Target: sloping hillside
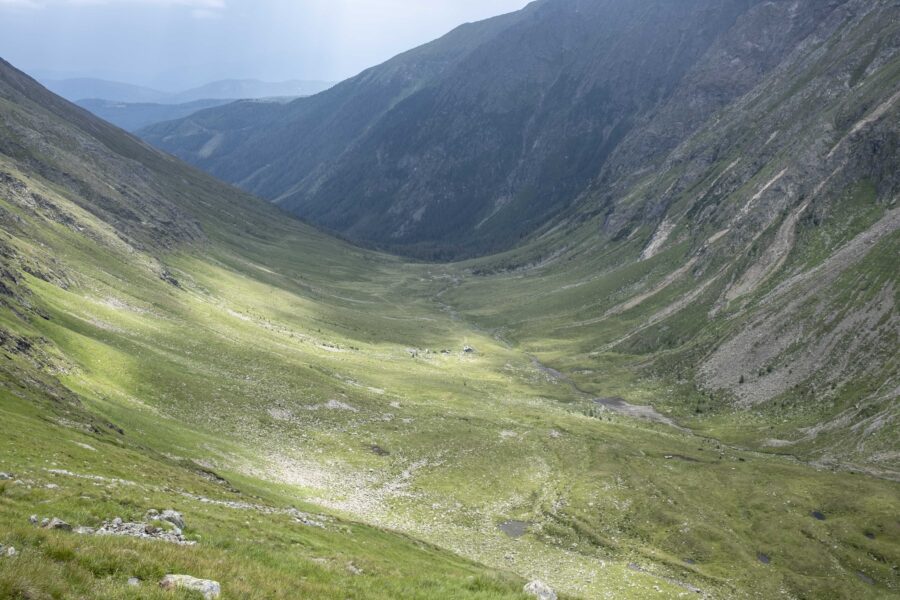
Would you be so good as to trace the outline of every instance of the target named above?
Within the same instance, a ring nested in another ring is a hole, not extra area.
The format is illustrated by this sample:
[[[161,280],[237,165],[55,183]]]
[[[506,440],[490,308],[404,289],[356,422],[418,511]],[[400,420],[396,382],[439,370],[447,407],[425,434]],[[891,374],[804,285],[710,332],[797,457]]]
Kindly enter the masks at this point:
[[[851,1],[809,33],[807,39],[753,89],[668,152],[646,153],[648,131],[669,132],[680,102],[674,99],[646,128],[626,137],[586,199],[524,248],[467,266],[482,277],[468,277],[444,298],[483,324],[545,356],[545,360],[599,394],[625,393],[609,380],[609,368],[658,380],[662,386],[644,400],[665,406],[701,428],[759,448],[814,457],[825,465],[848,464],[897,477],[898,362],[897,260],[900,250],[900,177],[900,52],[896,4]],[[744,64],[745,43],[724,46],[715,53],[721,64]],[[755,17],[777,23],[790,22],[790,6],[769,4]],[[623,176],[625,164],[644,159],[646,170]],[[671,144],[660,136],[653,147],[665,148]],[[498,294],[514,303],[495,304]]]
[[[410,302],[395,311],[390,286],[374,285],[374,280],[400,281],[395,260],[357,251],[281,214],[277,209],[182,165],[53,95],[6,63],[0,63],[0,434],[0,545],[0,598],[167,597],[156,583],[168,572],[220,580],[225,598],[296,598],[298,594],[327,598],[519,598],[524,581],[506,571],[494,571],[407,537],[345,519],[303,500],[313,495],[285,485],[274,465],[293,465],[285,456],[317,421],[315,438],[301,443],[310,453],[323,452],[334,462],[348,449],[336,433],[348,426],[343,411],[326,408],[335,398],[364,407],[361,421],[388,410],[389,400],[352,384],[353,370],[339,367],[347,354],[369,357],[355,367],[388,375],[391,361],[408,374],[408,355],[395,345],[416,338],[424,310]],[[184,546],[151,539],[165,529],[146,514],[173,507],[185,515]],[[41,528],[28,522],[31,514],[87,528],[77,532]],[[114,518],[133,524],[130,535],[97,536],[93,530],[115,530]],[[429,333],[459,347],[455,331],[437,324]],[[353,447],[350,454],[379,460],[366,446]],[[292,411],[309,422],[290,424],[278,419]],[[377,314],[360,309],[374,303],[380,307]]]
[[[627,599],[702,595],[726,598],[893,598],[900,544],[896,409],[897,145],[898,34],[895,3],[854,0],[842,3],[763,3],[736,18],[734,28],[768,32],[767,42],[788,52],[773,65],[754,51],[754,36],[714,40],[683,84],[620,140],[583,196],[516,249],[460,264],[417,264],[343,244],[123,133],[47,92],[6,63],[0,64],[0,469],[0,543],[17,551],[0,559],[0,597],[162,597],[157,580],[171,572],[218,579],[225,598],[520,598],[526,580],[542,578],[566,597]],[[41,528],[41,518],[59,517],[73,525],[122,531],[115,516],[151,537],[176,534],[150,522],[149,509],[183,512],[182,543]],[[526,12],[455,32],[451,46],[474,48],[515,26]],[[454,63],[445,40],[420,52]],[[692,103],[717,113],[712,120],[690,121]]]

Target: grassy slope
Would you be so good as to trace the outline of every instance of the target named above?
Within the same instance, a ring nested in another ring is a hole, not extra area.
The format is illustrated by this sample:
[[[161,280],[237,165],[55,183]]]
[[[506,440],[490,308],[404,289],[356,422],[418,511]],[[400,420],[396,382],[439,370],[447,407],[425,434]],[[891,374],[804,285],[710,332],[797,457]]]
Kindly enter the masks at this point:
[[[629,562],[719,595],[768,597],[781,591],[822,596],[883,592],[857,578],[857,569],[887,587],[896,551],[896,485],[845,474],[820,473],[777,457],[735,451],[667,428],[608,415],[595,419],[584,397],[535,368],[528,356],[453,318],[434,295],[447,284],[434,267],[409,265],[342,245],[261,207],[237,229],[222,210],[210,213],[203,225],[209,241],[166,254],[163,259],[180,288],[159,279],[155,256],[118,246],[105,226],[42,183],[4,165],[79,222],[67,227],[6,198],[1,207],[20,218],[19,231],[5,237],[25,262],[52,263],[73,282],[67,289],[26,274],[31,303],[49,315],[24,322],[6,313],[3,326],[42,343],[51,370],[84,401],[84,410],[124,429],[126,435],[82,433],[55,423],[53,404],[39,409],[4,390],[7,439],[1,466],[29,483],[3,487],[9,540],[23,551],[21,559],[45,565],[47,575],[29,576],[12,561],[0,562],[2,585],[77,591],[99,579],[110,597],[125,595],[124,579],[135,574],[151,580],[166,570],[184,570],[221,579],[229,595],[266,597],[311,585],[324,597],[504,597],[522,584],[434,551],[421,553],[403,538],[343,522],[322,532],[276,518],[208,508],[179,495],[178,490],[224,499],[233,495],[196,476],[196,460],[261,504],[309,503],[352,518],[403,531],[505,570],[545,577],[564,590],[590,597],[651,597],[685,591],[661,578],[628,569]],[[88,526],[114,516],[138,518],[147,508],[174,505],[186,513],[192,535],[202,536],[199,550],[35,532],[26,523],[27,514],[57,515]],[[535,522],[527,537],[510,541],[495,526],[509,517]],[[137,482],[124,486],[49,474],[47,468]],[[363,583],[345,573],[349,561],[364,569]],[[811,520],[810,510],[825,510],[827,522]],[[323,408],[331,399],[356,411]],[[774,558],[768,567],[756,561],[758,551]],[[460,352],[465,343],[478,349],[471,357]],[[419,359],[410,359],[406,348],[418,348]]]
[[[140,574],[148,583],[138,592],[153,597],[155,577],[172,570],[220,579],[228,597],[313,596],[351,598],[518,597],[524,577],[540,576],[574,597],[672,598],[693,584],[714,597],[797,598],[892,597],[900,548],[898,483],[842,472],[819,471],[790,457],[752,451],[751,428],[776,427],[779,436],[809,422],[810,415],[790,413],[780,425],[768,413],[734,413],[725,395],[697,391],[689,365],[695,353],[735,332],[729,309],[697,331],[726,288],[718,270],[737,276],[748,263],[710,256],[698,281],[686,275],[632,306],[632,299],[656,288],[696,254],[691,242],[717,233],[716,223],[683,222],[653,259],[637,260],[653,228],[643,225],[628,238],[599,238],[603,217],[592,217],[513,252],[462,266],[412,265],[341,244],[83,117],[75,134],[57,116],[18,101],[4,106],[0,140],[24,141],[0,161],[0,169],[27,185],[27,194],[6,185],[1,196],[3,266],[19,274],[0,314],[3,335],[0,470],[14,472],[21,483],[2,483],[2,544],[14,544],[22,555],[0,561],[0,591],[15,597],[80,597],[97,588],[108,597],[134,597],[126,577]],[[197,548],[40,532],[26,523],[32,512],[93,526],[113,516],[137,519],[148,509],[169,506],[184,511]],[[785,269],[810,268],[840,242],[867,228],[885,211],[862,193],[855,197],[857,222],[833,214],[822,229],[804,225]],[[615,394],[637,403],[656,403],[704,434],[726,438],[728,443],[595,410],[591,397]],[[303,527],[284,516],[237,510],[192,500],[181,492],[334,515],[325,530]],[[895,277],[889,267],[897,235],[885,238],[839,281],[850,290],[859,275]],[[774,158],[722,205],[739,206],[779,169]],[[525,537],[509,540],[496,526],[509,518],[533,523]],[[668,187],[683,165],[643,184],[649,195]],[[533,364],[532,355],[568,373],[578,388]],[[692,190],[684,190],[673,214],[690,215]],[[424,540],[489,566],[474,565],[414,540]],[[726,170],[729,156],[711,167],[705,186]],[[660,313],[698,289],[704,291],[671,313]],[[156,228],[174,211],[184,213],[169,227]],[[227,479],[225,486],[209,482],[203,469]],[[770,226],[758,242],[765,246],[776,233]],[[622,203],[640,203],[640,188]],[[547,264],[507,271],[549,257]],[[897,448],[890,436],[877,443]],[[52,131],[31,140],[30,131]]]

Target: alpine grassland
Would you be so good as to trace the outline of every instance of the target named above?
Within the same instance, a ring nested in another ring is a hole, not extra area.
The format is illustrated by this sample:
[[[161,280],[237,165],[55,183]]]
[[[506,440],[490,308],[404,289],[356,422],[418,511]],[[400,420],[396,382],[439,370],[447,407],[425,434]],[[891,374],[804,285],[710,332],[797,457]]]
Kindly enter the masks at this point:
[[[449,230],[468,200],[458,197],[402,240],[363,212],[370,207],[402,230],[410,206],[343,193],[397,174],[362,143],[319,179],[289,172],[322,193],[317,198],[367,249],[325,233],[272,205],[195,169],[55,96],[3,60],[0,71],[0,599],[200,598],[195,592],[162,590],[162,577],[179,573],[220,583],[222,599],[527,599],[526,583],[541,579],[563,598],[888,599],[900,594],[900,446],[898,272],[900,249],[900,59],[896,2],[731,2],[697,47],[680,48],[677,82],[655,66],[661,81],[641,106],[611,102],[609,115],[628,132],[579,119],[613,139],[598,175],[564,161],[587,130],[557,140],[539,161],[548,179],[530,187],[528,159],[513,180],[486,168],[514,156],[484,131],[486,183],[514,186],[520,203],[487,205],[459,217],[466,235]],[[306,128],[337,97],[352,115],[374,94],[402,124],[431,113],[427,102],[414,111],[400,101],[421,95],[456,114],[429,89],[467,90],[437,68],[463,59],[503,33],[503,44],[530,38],[524,33],[578,20],[568,0],[470,28],[301,104],[231,105],[157,130],[170,143],[208,149],[212,138],[231,154],[213,173],[260,177],[257,191],[300,185],[274,168],[297,158],[258,129],[250,147],[236,147],[233,117],[249,129],[264,111],[297,112]],[[424,61],[429,80],[391,79],[417,57]],[[309,138],[302,159],[318,158],[315,141],[341,142],[324,128]],[[378,148],[378,127],[328,114],[332,121],[360,127]],[[554,94],[536,94],[547,102],[546,132],[555,132]],[[281,156],[266,167],[250,163],[262,147]],[[622,18],[641,26],[645,13],[631,6]],[[578,61],[571,77],[595,72],[591,61]],[[429,227],[445,227],[433,242],[421,242]],[[348,184],[358,160],[372,167]],[[481,185],[453,179],[454,193]],[[424,171],[429,187],[451,189]],[[759,51],[758,38],[780,51]],[[276,118],[269,125],[293,140]]]

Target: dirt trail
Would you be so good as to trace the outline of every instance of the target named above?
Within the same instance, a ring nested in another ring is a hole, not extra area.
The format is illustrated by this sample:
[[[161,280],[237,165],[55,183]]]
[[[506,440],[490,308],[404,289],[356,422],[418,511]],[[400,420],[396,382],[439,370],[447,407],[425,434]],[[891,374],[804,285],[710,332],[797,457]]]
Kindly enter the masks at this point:
[[[616,397],[611,397],[607,398],[595,398],[593,402],[598,405],[613,412],[634,418],[667,425],[687,433],[693,433],[688,429],[683,427],[670,418],[660,413],[651,405],[636,405],[628,403],[624,399]]]

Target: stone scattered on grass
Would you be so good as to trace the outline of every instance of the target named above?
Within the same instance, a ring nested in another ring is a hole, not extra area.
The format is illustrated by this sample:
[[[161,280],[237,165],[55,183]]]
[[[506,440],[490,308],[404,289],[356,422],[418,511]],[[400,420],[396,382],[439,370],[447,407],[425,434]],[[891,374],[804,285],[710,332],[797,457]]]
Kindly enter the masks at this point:
[[[0,472],[0,481],[5,481],[14,479],[14,477],[12,474],[4,472]]]
[[[205,600],[212,600],[218,598],[221,593],[221,588],[219,583],[211,580],[204,580],[185,575],[168,574],[160,582],[160,588],[167,591],[174,591],[180,589],[198,592],[203,595]]]
[[[64,521],[55,517],[49,520],[45,519],[46,524],[42,523],[42,527],[46,529],[64,531],[71,531],[74,529],[71,525]]]
[[[557,595],[553,589],[543,582],[539,580],[535,580],[528,583],[523,590],[524,593],[535,597],[539,600],[557,600]]]
[[[187,540],[183,535],[180,529],[175,528],[172,532],[148,523],[136,523],[124,522],[121,518],[117,518],[111,521],[107,521],[93,534],[100,535],[121,536],[155,540],[187,546],[196,545],[196,542]]]
[[[32,525],[37,526],[39,523],[39,517],[36,515],[32,515],[29,517],[29,521]]]
[[[132,577],[127,580],[127,585],[131,587],[139,587],[142,583],[140,579],[136,577]]]

